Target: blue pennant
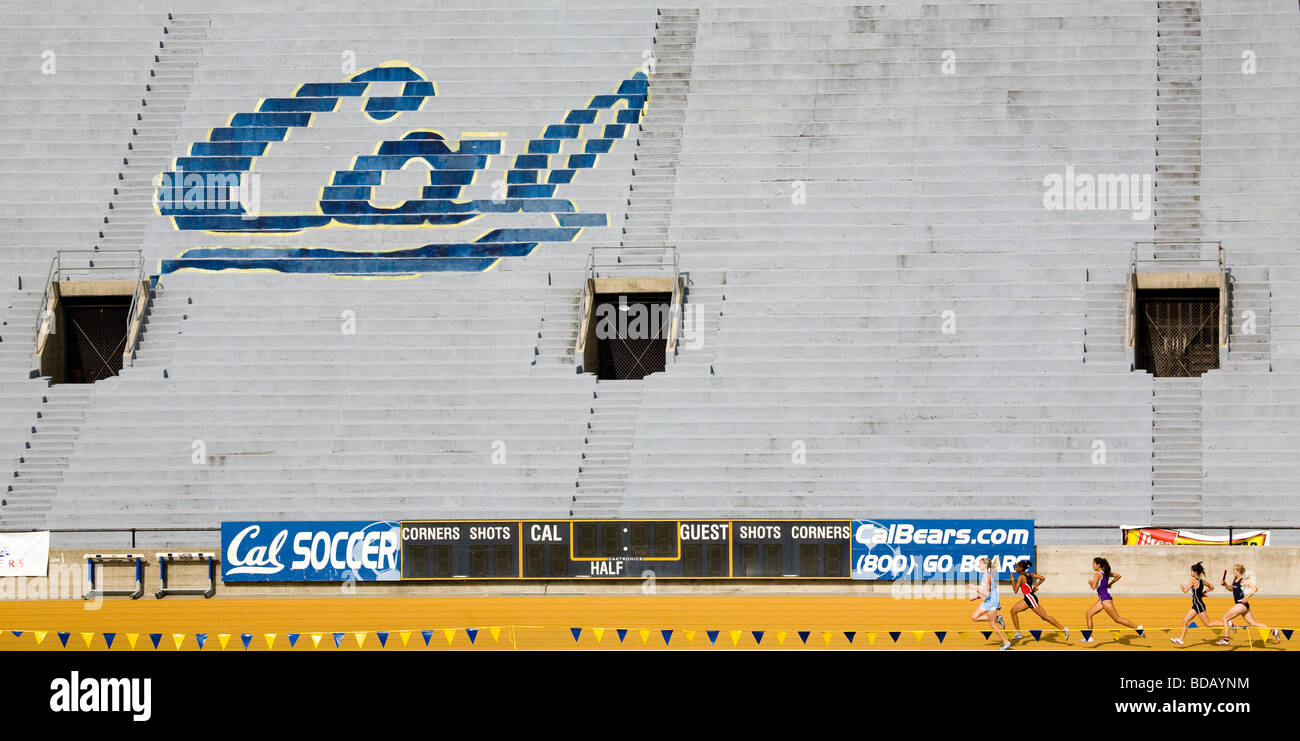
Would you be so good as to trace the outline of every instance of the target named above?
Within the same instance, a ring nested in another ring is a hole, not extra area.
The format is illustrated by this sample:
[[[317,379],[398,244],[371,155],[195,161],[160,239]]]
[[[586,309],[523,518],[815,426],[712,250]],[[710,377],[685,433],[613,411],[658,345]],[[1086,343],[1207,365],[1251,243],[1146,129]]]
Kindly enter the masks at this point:
[[[707,630],[706,633],[709,639],[711,644],[715,644],[718,636],[719,632],[718,630]]]
[[[291,648],[295,646],[296,642],[299,638],[301,634],[295,633],[289,633],[288,638]]]
[[[149,636],[155,649],[157,649],[162,635],[158,633],[150,633]]]
[[[390,632],[377,632],[376,634],[379,640],[382,647],[386,647],[386,642]]]
[[[664,641],[667,646],[670,642],[673,631],[666,629],[660,631]]]
[[[66,647],[70,632],[58,632],[57,635],[63,647]],[[155,645],[156,648],[156,642]]]
[[[342,640],[346,634],[342,632],[336,632],[332,634],[336,647],[340,647]]]
[[[1086,641],[1091,638],[1093,631],[1091,630],[1082,630],[1081,632],[1084,640]]]
[[[579,640],[582,629],[579,627],[575,628],[570,628],[573,638],[575,642]]]
[[[1145,637],[1144,633],[1144,629],[1140,628],[1136,629],[1137,634],[1142,637]]]
[[[1034,637],[1035,641],[1041,640],[1041,636],[1043,631],[1040,628],[1035,630],[1030,630],[1031,635]]]
[[[980,631],[983,636],[986,640],[992,635],[991,631]]]
[[[116,633],[104,633],[103,637],[106,644],[107,648],[111,649],[114,639],[115,641]]]
[[[18,630],[20,631],[11,631],[12,634],[16,637],[21,637],[23,633],[23,631]]]
[[[1291,640],[1293,632],[1293,629],[1281,629],[1287,640]]]
[[[421,632],[424,643],[427,647],[429,644],[433,631],[431,630],[422,630]]]
[[[810,634],[810,631],[797,631],[798,634],[802,642],[806,644],[808,638]]]
[[[889,631],[889,635],[894,643],[898,643],[897,642],[902,632],[896,631]]]
[[[252,634],[244,633],[241,636],[241,640],[243,644],[245,650],[247,650],[252,640],[253,636]]]
[[[947,634],[947,631],[934,631],[938,641],[941,645]]]
[[[856,631],[845,631],[844,634],[850,644],[852,644],[856,635]]]
[[[472,645],[474,644],[478,633],[478,629],[474,629],[466,628],[466,632]]]
[[[1188,624],[1188,629],[1193,629],[1197,628],[1197,624],[1193,621]]]
[[[208,638],[208,634],[204,633],[196,634],[196,640],[201,651],[204,648],[206,641]]]
[[[755,639],[757,644],[761,644],[764,635],[764,631],[751,631]]]
[[[620,644],[624,641],[628,631],[627,629],[617,629],[616,632],[618,636]]]

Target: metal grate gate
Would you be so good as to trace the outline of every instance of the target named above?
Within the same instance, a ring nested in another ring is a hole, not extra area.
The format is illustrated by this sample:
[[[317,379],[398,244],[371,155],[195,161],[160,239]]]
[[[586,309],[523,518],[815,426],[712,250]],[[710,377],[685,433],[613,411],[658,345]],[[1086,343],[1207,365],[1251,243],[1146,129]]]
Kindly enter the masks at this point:
[[[75,383],[90,383],[116,376],[122,368],[122,355],[126,342],[128,305],[78,305],[65,307],[65,330],[68,334],[66,382]]]
[[[1158,377],[1196,377],[1219,367],[1219,303],[1217,292],[1201,295],[1159,291],[1139,296],[1138,317],[1139,323],[1137,360],[1139,367]]]

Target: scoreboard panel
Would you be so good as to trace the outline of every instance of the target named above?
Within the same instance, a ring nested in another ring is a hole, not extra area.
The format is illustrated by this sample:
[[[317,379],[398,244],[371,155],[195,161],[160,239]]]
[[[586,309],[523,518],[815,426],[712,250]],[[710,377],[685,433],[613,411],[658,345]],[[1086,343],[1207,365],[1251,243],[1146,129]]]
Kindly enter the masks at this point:
[[[639,579],[647,577],[705,579],[753,578],[850,579],[851,520],[564,520],[464,521],[430,520],[401,522],[402,580],[495,579],[563,579],[572,578]]]

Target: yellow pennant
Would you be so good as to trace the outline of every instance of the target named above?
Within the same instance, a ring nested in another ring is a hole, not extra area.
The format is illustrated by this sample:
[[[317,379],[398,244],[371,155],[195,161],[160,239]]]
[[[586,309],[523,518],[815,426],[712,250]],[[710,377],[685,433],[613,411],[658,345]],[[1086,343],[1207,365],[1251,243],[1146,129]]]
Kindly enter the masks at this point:
[[[743,632],[739,630],[732,630],[728,632],[734,647],[735,646],[738,645],[738,642]]]
[[[1270,635],[1271,628],[1257,628],[1261,639],[1263,641],[1266,643]]]
[[[830,644],[833,634],[831,631],[827,631],[822,632],[822,636],[826,645]]]
[[[448,645],[452,644],[455,634],[455,629],[443,629],[444,634]]]
[[[593,628],[592,631],[595,636],[596,640],[599,645],[602,639],[606,629],[604,628]]]
[[[278,635],[277,633],[264,633],[264,639],[267,645],[268,650],[272,650],[276,639]]]
[[[311,633],[310,636],[312,640],[314,648],[318,648],[323,637],[323,634],[319,633]]]
[[[356,641],[359,648],[363,648],[365,640],[369,632],[354,632],[354,637]]]
[[[223,633],[218,635],[219,644],[222,650],[226,650],[226,648],[231,636],[232,635]],[[129,640],[131,637],[129,634],[128,636]]]
[[[86,647],[89,648],[93,642],[94,633],[82,632],[80,634]]]
[[[36,642],[37,646],[42,644],[47,634],[47,631],[34,631],[33,633],[35,637]]]
[[[926,631],[920,630],[914,630],[910,631],[914,636],[918,643],[921,641]]]
[[[689,630],[685,632],[688,644],[693,643],[694,638],[696,635],[696,630]]]
[[[873,645],[876,639],[878,634],[874,632],[867,632],[866,635],[868,639],[869,645]]]
[[[782,646],[784,645],[784,642],[787,636],[787,633],[783,631],[778,631],[776,634],[778,640],[778,644]]]
[[[959,640],[964,640],[968,633],[967,631],[957,631],[957,635]]]
[[[135,648],[138,638],[139,634],[133,633],[126,633],[129,646],[133,649]]]
[[[401,640],[403,647],[407,646],[411,633],[411,631],[399,631],[399,636]]]
[[[645,629],[638,631],[644,646],[648,643],[650,631]]]
[[[490,627],[489,632],[495,642],[497,642],[501,631],[501,627]]]
[[[183,644],[186,634],[182,633],[173,633],[172,637],[174,644],[176,650],[180,650],[182,644]]]
[[[1110,632],[1114,640],[1119,640],[1121,633],[1119,630],[1111,630]]]

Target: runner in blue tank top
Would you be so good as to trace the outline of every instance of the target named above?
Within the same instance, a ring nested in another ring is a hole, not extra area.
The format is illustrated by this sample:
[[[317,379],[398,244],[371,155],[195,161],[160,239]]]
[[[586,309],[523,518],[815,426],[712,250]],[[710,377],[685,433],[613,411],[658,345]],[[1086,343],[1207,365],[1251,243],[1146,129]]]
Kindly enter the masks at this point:
[[[1181,647],[1184,643],[1189,625],[1193,620],[1200,618],[1201,624],[1207,627],[1223,626],[1224,622],[1211,620],[1208,616],[1204,600],[1205,593],[1213,590],[1213,586],[1205,581],[1205,573],[1202,563],[1198,562],[1190,567],[1191,580],[1179,586],[1184,593],[1191,592],[1192,602],[1191,609],[1184,615],[1182,632],[1178,638],[1170,638],[1171,642]]]
[[[1139,635],[1143,635],[1143,626],[1134,623],[1120,616],[1114,606],[1112,598],[1108,588],[1120,580],[1121,575],[1111,571],[1109,563],[1105,558],[1098,557],[1093,559],[1093,565],[1094,574],[1089,583],[1089,587],[1096,590],[1098,601],[1088,609],[1085,615],[1087,632],[1081,642],[1092,643],[1093,616],[1104,610],[1111,619],[1119,624],[1134,629]]]
[[[980,586],[975,588],[976,596],[971,598],[971,601],[983,598],[982,602],[972,615],[972,621],[977,622],[987,622],[994,633],[998,635],[1002,642],[999,650],[1007,650],[1012,645],[1003,631],[1004,621],[998,613],[1000,609],[1000,600],[997,588],[997,581],[996,577],[997,567],[992,559],[985,557],[981,557],[978,563],[981,574],[980,579]]]

